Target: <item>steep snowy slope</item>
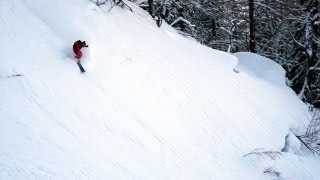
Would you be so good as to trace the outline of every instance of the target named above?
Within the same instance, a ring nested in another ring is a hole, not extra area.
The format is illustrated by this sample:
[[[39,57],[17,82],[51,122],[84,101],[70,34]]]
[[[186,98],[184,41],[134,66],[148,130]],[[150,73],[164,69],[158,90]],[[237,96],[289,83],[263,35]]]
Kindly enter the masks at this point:
[[[241,63],[236,56],[210,49],[180,36],[166,24],[160,30],[147,14],[132,4],[133,12],[116,7],[109,12],[109,5],[98,7],[87,0],[57,0],[53,1],[33,0],[0,0],[0,175],[0,179],[267,179],[274,178],[263,171],[271,167],[280,171],[282,177],[293,179],[315,179],[319,177],[320,159],[302,151],[298,156],[292,151],[285,152],[275,160],[253,156],[242,157],[258,148],[279,151],[285,146],[285,137],[291,130],[296,131],[305,123],[308,113],[303,103],[298,100],[293,92],[284,85],[277,85],[261,76],[249,73],[251,63]],[[78,39],[86,40],[90,47],[84,51],[83,65],[88,72],[82,75],[72,57],[72,43]],[[261,60],[250,54],[246,56],[259,65]],[[283,79],[281,69],[275,69],[277,76],[272,79]],[[239,73],[234,73],[232,69],[238,65],[242,67]],[[15,74],[23,74],[18,77],[7,77]],[[260,68],[266,66],[257,66],[256,73]]]

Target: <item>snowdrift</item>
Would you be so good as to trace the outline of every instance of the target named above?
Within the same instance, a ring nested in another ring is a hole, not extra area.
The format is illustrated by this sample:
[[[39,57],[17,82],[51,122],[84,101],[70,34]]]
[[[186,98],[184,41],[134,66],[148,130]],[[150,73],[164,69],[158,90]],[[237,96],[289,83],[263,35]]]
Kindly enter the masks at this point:
[[[264,171],[272,167],[280,172],[282,178],[299,179],[315,179],[319,177],[320,162],[318,158],[299,150],[282,152],[280,157],[273,160],[258,157],[254,155],[244,156],[256,149],[279,151],[286,145],[285,138],[292,130],[297,130],[304,125],[308,114],[307,109],[291,90],[283,84],[283,70],[277,65],[268,66],[269,70],[267,74],[263,65],[266,59],[247,53],[244,58],[255,64],[242,62],[242,56],[235,56],[205,47],[182,37],[166,24],[160,30],[148,14],[132,4],[128,2],[134,12],[116,7],[109,11],[109,4],[98,7],[87,0],[57,0],[53,1],[31,0],[1,0],[0,5],[0,95],[0,179],[265,179],[276,178]],[[89,46],[82,61],[87,74],[81,74],[72,56],[72,43],[78,39],[85,40]],[[237,64],[241,66],[239,74],[233,71]]]
[[[250,76],[262,79],[269,82],[274,85],[283,86],[285,86],[285,71],[283,68],[273,61],[267,58],[260,56],[256,54],[245,52],[241,52],[239,53],[235,53],[234,55],[238,58],[238,62],[236,68],[238,70],[246,73]]]

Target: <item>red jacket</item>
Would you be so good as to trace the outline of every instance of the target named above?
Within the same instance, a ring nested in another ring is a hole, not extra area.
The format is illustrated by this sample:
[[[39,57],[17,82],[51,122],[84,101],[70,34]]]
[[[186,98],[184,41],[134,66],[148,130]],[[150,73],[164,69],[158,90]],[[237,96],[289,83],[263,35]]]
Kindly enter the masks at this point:
[[[82,56],[81,48],[85,47],[85,44],[79,40],[75,42],[73,46],[73,50],[75,54],[75,58],[79,60],[80,60],[80,59]]]

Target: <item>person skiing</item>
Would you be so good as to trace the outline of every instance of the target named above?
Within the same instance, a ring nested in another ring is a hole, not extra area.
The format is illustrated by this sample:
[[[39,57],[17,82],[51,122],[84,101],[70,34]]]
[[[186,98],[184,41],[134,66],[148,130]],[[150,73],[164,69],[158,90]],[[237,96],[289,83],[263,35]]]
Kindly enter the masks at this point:
[[[81,72],[84,73],[85,71],[80,62],[80,60],[82,56],[81,48],[85,47],[89,47],[88,46],[85,41],[84,41],[79,40],[75,42],[73,46],[73,50],[75,54],[74,57],[76,58],[78,66]]]
[[[81,48],[85,47],[89,47],[88,46],[85,41],[83,41],[79,40],[75,42],[73,46],[73,50],[75,54],[75,56],[74,56],[77,60],[78,61],[81,59],[82,55]]]

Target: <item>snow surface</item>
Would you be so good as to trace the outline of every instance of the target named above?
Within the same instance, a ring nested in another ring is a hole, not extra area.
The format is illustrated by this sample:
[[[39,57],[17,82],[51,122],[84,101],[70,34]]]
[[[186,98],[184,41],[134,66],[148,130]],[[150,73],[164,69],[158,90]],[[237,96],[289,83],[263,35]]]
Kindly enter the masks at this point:
[[[87,0],[57,0],[53,1],[33,0],[0,0],[0,7],[0,144],[0,179],[260,179],[276,179],[278,178],[263,172],[270,167],[281,172],[281,177],[289,179],[320,179],[320,161],[318,157],[304,151],[297,153],[297,142],[285,140],[292,130],[296,132],[305,125],[308,114],[307,108],[284,83],[284,71],[277,65],[261,57],[250,54],[240,54],[232,55],[208,48],[182,37],[165,23],[160,30],[148,14],[132,4],[133,12],[116,7],[109,12],[109,5],[98,7]],[[80,74],[77,66],[72,57],[72,43],[78,39],[85,40],[89,46],[84,52],[85,56],[82,61],[87,74]],[[273,160],[253,155],[242,157],[256,149],[280,151],[289,144],[280,157]],[[233,68],[239,68],[240,73],[234,73]],[[15,74],[23,74],[15,78]],[[291,151],[290,144],[294,145]]]

